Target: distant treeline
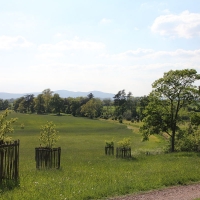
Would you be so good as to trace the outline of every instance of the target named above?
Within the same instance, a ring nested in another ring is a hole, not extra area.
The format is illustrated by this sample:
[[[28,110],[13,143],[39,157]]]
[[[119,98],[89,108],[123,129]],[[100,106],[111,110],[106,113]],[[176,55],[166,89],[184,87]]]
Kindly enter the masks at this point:
[[[17,99],[12,103],[7,100],[0,100],[0,109],[4,110],[7,108],[12,108],[15,112],[26,113],[32,113],[43,114],[54,113],[60,115],[61,113],[70,114],[74,116],[86,116],[92,118],[101,117],[105,119],[111,118],[120,119],[124,118],[128,120],[138,120],[142,118],[142,111],[148,103],[148,97],[144,96],[145,97],[133,97],[131,93],[126,94],[125,90],[121,90],[115,95],[114,95],[113,99],[107,98],[103,99],[95,98],[92,93],[88,94],[87,97],[77,97],[75,98],[71,97],[65,98],[61,98],[58,93],[53,94],[53,93],[50,89],[46,89],[36,97],[32,94],[28,94]]]

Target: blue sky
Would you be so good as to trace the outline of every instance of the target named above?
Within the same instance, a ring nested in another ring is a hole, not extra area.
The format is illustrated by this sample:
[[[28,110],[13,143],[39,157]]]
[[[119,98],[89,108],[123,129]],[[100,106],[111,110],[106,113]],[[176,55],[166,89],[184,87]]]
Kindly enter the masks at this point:
[[[0,83],[0,92],[20,93],[37,92],[41,92],[45,89],[49,88],[53,91],[63,89],[73,91],[81,91],[86,92],[95,90],[112,93],[116,93],[120,90],[125,89],[127,93],[131,91],[134,96],[139,96],[148,95],[152,89],[151,85],[154,81],[163,76],[164,72],[171,70],[190,68],[196,69],[200,74],[200,1],[196,0],[184,0],[180,1],[168,0],[157,0],[153,1],[147,0],[58,0],[0,0],[0,70],[1,74]]]

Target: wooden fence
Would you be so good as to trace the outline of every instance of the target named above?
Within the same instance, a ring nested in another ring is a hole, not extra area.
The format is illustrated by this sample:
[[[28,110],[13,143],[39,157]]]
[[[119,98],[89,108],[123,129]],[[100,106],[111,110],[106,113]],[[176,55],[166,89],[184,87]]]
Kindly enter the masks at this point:
[[[7,187],[12,187],[12,186],[17,184],[19,179],[19,140],[16,141],[7,143],[2,143],[1,141],[0,148],[0,186]]]
[[[40,148],[35,148],[35,154],[36,168],[39,169],[43,169],[54,168],[59,169],[60,167],[61,148],[60,147],[56,148],[44,148],[38,147]]]
[[[125,158],[131,158],[131,148],[123,148],[117,147],[116,150],[116,157]]]
[[[114,155],[114,147],[109,147],[105,146],[105,154],[108,155]]]

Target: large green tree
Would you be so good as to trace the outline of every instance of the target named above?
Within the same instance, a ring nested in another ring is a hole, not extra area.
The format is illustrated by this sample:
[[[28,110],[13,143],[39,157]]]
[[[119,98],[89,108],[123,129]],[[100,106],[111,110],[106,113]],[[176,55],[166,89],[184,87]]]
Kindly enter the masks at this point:
[[[45,113],[45,101],[43,95],[44,94],[39,94],[34,100],[35,105],[34,108],[37,113],[37,114],[41,114]]]
[[[59,116],[60,114],[63,109],[64,105],[64,100],[58,95],[60,94],[55,93],[51,99],[50,104],[52,108],[52,110],[53,112],[58,114]]]
[[[114,98],[115,114],[117,116],[123,115],[124,113],[127,109],[127,99],[130,99],[131,95],[132,95],[130,91],[127,96],[126,93],[124,89],[119,91],[118,92],[113,98]]]
[[[98,117],[100,116],[103,108],[103,105],[101,100],[97,98],[93,98],[91,99],[85,104],[81,106],[81,112],[83,115],[91,118]]]
[[[26,113],[27,111],[29,114],[29,112],[33,113],[34,111],[34,95],[32,94],[28,94],[24,96],[24,108],[26,109]]]
[[[195,69],[185,69],[183,70],[171,70],[166,73],[165,72],[163,77],[157,80],[152,84],[153,90],[150,94],[148,100],[149,102],[147,106],[144,111],[144,117],[143,121],[144,123],[140,130],[142,131],[144,140],[147,140],[149,136],[153,134],[157,134],[165,132],[169,136],[171,143],[171,152],[175,151],[175,138],[177,131],[180,127],[179,126],[179,122],[181,121],[180,114],[180,110],[189,105],[195,100],[199,97],[199,92],[194,84],[195,81],[200,79],[200,76]]]
[[[43,90],[42,94],[43,96],[44,101],[44,105],[45,111],[46,113],[51,112],[50,102],[54,92],[52,91],[50,91],[52,90],[48,88],[48,89]]]

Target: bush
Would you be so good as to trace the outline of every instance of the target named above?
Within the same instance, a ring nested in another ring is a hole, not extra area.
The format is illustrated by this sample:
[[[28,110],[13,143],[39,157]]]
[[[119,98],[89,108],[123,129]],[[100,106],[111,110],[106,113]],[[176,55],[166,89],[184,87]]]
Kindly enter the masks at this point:
[[[177,151],[186,151],[190,152],[192,151],[199,152],[200,150],[200,131],[197,126],[192,126],[190,123],[189,125],[186,129],[180,130],[179,131],[177,135],[176,142],[175,146]]]

